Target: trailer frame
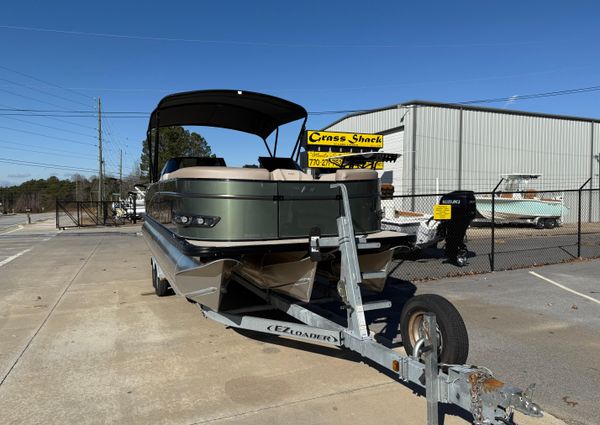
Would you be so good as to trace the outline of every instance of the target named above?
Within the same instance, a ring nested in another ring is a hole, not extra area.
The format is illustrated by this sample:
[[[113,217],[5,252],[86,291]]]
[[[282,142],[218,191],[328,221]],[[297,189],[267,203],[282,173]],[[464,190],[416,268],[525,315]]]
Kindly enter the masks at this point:
[[[367,303],[363,302],[359,285],[362,279],[376,277],[360,271],[356,248],[367,249],[371,243],[354,234],[347,190],[343,184],[332,184],[331,188],[339,188],[343,199],[343,214],[337,219],[338,237],[320,237],[318,231],[310,236],[310,254],[314,261],[318,261],[321,255],[321,248],[337,248],[341,254],[341,267],[338,291],[345,305],[347,325],[342,325],[338,322],[325,317],[318,304],[301,303],[270,291],[261,289],[242,276],[235,273],[233,279],[243,287],[261,299],[265,303],[233,310],[218,311],[199,305],[205,317],[229,327],[254,331],[352,350],[389,371],[401,382],[414,384],[425,390],[427,405],[427,425],[438,425],[439,403],[449,403],[469,411],[473,416],[473,423],[491,425],[514,424],[513,415],[515,410],[529,416],[542,417],[541,408],[531,400],[533,385],[525,391],[497,380],[489,369],[470,365],[438,364],[438,350],[439,342],[436,317],[433,313],[424,313],[425,336],[415,343],[414,353],[403,354],[379,342],[369,330],[365,317],[365,311],[389,308],[392,303],[386,299]],[[284,321],[261,317],[252,314],[262,310],[281,310],[299,322]]]

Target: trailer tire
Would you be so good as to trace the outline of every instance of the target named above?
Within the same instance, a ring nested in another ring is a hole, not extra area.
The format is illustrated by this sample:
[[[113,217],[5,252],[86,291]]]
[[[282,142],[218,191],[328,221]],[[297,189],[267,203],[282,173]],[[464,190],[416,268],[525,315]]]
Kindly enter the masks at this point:
[[[156,281],[155,292],[158,297],[163,297],[169,295],[169,292],[170,286],[167,280],[165,279],[161,279],[157,277]]]
[[[544,228],[549,229],[554,229],[556,226],[557,228],[557,223],[556,219],[552,218],[548,218],[544,220]]]
[[[158,271],[156,265],[152,264],[152,281],[155,292],[158,297],[163,297],[169,295],[170,286],[167,280],[159,278]]]
[[[157,275],[157,271],[155,266],[153,265],[155,264],[151,264],[152,270],[152,284],[155,289],[156,289]]]
[[[421,294],[413,297],[407,301],[401,312],[400,327],[403,345],[408,355],[412,355],[414,346],[422,334],[422,325],[425,312],[435,313],[438,328],[439,346],[439,355],[438,359],[439,363],[456,364],[463,364],[467,361],[469,345],[467,330],[463,320],[456,308],[446,299],[438,295],[432,294]]]

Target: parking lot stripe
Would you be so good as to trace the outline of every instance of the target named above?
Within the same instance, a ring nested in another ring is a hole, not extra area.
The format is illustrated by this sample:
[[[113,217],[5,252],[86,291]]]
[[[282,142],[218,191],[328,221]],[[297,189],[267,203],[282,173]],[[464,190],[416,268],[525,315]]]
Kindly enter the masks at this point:
[[[1,235],[5,235],[16,232],[16,231],[21,230],[24,228],[22,225],[18,225],[18,227],[12,230],[2,233],[0,233]]]
[[[529,273],[556,286],[567,291],[572,293],[589,300],[598,304],[600,304],[600,300],[598,300],[594,298],[576,291],[556,282],[537,273],[532,271],[529,271]]]
[[[81,265],[75,274],[67,284],[58,298],[48,312],[42,322],[30,338],[25,346],[5,373],[0,380],[0,386],[2,386],[7,378],[12,372],[19,362],[22,357],[28,349],[33,341],[41,330],[45,325],[64,296],[84,268],[95,253],[103,240],[99,240],[92,251]],[[17,255],[25,253],[23,252]],[[31,248],[27,250],[28,252]]]
[[[4,260],[0,261],[0,267],[1,267],[7,264],[24,254],[30,251],[33,248],[29,248],[16,254],[12,256],[7,258]]]

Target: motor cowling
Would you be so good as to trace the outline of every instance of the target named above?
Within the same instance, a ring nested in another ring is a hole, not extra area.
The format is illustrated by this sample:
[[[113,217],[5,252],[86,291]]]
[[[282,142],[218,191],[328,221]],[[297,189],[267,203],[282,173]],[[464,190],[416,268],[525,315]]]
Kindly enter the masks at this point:
[[[464,239],[467,229],[476,215],[476,202],[474,192],[470,191],[454,191],[440,197],[439,205],[451,205],[451,218],[441,222],[441,231],[444,235],[446,241],[446,245],[445,249],[448,259],[461,266],[465,264],[467,251]]]

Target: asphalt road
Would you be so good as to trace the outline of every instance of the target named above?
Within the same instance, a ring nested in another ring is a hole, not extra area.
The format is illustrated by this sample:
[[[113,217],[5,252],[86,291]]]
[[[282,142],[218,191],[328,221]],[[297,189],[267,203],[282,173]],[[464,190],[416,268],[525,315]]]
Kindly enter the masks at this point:
[[[0,267],[5,265],[30,252],[33,248],[39,244],[47,241],[56,235],[58,232],[55,228],[55,224],[53,219],[49,219],[49,216],[53,218],[53,214],[36,214],[32,222],[37,224],[31,225],[27,225],[22,220],[24,216],[0,216],[0,235]]]
[[[495,242],[494,266],[496,271],[548,264],[554,264],[574,260],[577,256],[577,234],[566,235],[560,233],[554,234],[550,231],[545,231],[529,235],[520,233],[520,229],[506,229],[501,229],[496,233]],[[491,251],[491,234],[485,237],[472,238],[466,242],[469,253],[468,264],[462,268],[448,262],[444,255],[443,249],[427,248],[414,254],[403,255],[396,265],[392,276],[406,280],[437,279],[447,277],[487,272],[491,271],[492,258]],[[583,233],[582,237],[581,256],[585,258],[593,258],[600,257],[600,233]]]
[[[600,277],[600,260],[594,260],[459,278],[417,283],[417,293],[437,293],[450,299],[462,314],[468,329],[471,345],[469,362],[487,366],[501,379],[524,388],[531,383],[538,383],[534,398],[545,410],[571,424],[598,424],[600,416],[599,390],[600,382]]]
[[[209,424],[213,425],[306,424],[335,425],[339,424],[408,425],[425,423],[426,402],[411,390],[363,363],[360,357],[349,352],[284,339],[243,334],[203,318],[197,307],[178,297],[156,298],[150,283],[149,252],[136,227],[122,228],[69,230],[36,244],[31,250],[0,268],[0,424],[91,424]],[[541,359],[522,365],[519,348],[500,345],[515,332],[499,320],[473,320],[485,298],[483,291],[471,291],[467,283],[466,294],[475,293],[475,301],[462,303],[461,297],[453,296],[470,327],[473,361],[492,367],[503,378],[511,378],[506,371],[527,371],[526,379],[515,380],[514,385],[527,384],[537,371],[544,368]],[[519,425],[565,425],[550,414],[541,419],[517,417]],[[49,233],[48,225],[41,223],[10,233],[29,237],[36,232]],[[466,425],[469,418],[451,411],[444,416],[444,425]],[[494,309],[502,309],[508,295],[499,290],[497,297],[487,300]],[[566,365],[573,354],[560,350],[556,359]],[[563,387],[560,383],[550,388],[563,395]],[[391,287],[415,288],[408,283],[396,284]],[[522,322],[524,331],[537,323]],[[420,292],[434,288],[426,285],[416,288]],[[569,394],[583,405],[578,393]],[[575,368],[572,372],[576,379],[581,370]],[[520,304],[513,309],[522,315]],[[478,342],[480,334],[489,338]]]
[[[6,215],[0,214],[0,234],[7,229],[12,228],[19,225],[23,225],[27,223],[27,215],[25,214]],[[51,212],[49,213],[45,213],[31,214],[32,223],[45,220],[55,218],[55,212]]]

